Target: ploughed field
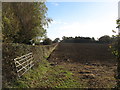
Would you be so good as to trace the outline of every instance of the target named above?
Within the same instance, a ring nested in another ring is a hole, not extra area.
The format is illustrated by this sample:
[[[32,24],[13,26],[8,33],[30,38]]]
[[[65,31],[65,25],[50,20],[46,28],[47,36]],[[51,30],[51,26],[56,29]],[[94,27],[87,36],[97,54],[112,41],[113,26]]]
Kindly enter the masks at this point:
[[[111,88],[115,87],[116,83],[115,76],[116,72],[115,74],[117,68],[116,61],[115,57],[112,55],[109,49],[108,44],[94,44],[87,43],[89,44],[77,43],[59,43],[59,44],[52,54],[50,56],[48,59],[52,64],[51,65],[55,66],[59,65],[73,73],[73,76],[75,80],[80,82],[83,88]]]

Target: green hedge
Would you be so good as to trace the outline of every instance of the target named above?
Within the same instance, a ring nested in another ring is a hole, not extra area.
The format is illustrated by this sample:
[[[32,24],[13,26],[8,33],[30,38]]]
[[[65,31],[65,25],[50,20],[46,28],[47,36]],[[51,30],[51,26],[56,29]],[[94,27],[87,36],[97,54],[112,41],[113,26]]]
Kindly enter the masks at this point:
[[[2,56],[3,54],[2,59],[2,67],[3,81],[7,81],[5,80],[9,81],[10,79],[10,81],[16,78],[17,76],[15,66],[15,64],[13,60],[14,58],[19,57],[25,54],[32,52],[33,54],[35,65],[34,67],[37,66],[38,62],[40,63],[42,59],[43,60],[45,58],[47,58],[55,48],[57,45],[58,44],[48,45],[34,45],[36,46],[22,44],[10,43],[3,43],[2,46]]]

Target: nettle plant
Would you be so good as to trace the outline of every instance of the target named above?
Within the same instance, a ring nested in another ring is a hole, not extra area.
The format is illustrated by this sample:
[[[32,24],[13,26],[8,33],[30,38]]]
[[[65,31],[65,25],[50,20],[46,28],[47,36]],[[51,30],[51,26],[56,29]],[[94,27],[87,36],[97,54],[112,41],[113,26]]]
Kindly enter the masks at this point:
[[[120,31],[117,32],[119,32],[117,35],[113,35],[112,38],[112,42],[110,46],[109,46],[112,51],[112,53],[116,56],[117,62],[117,75],[116,73],[115,77],[117,81],[117,85],[116,88],[120,88],[120,35]],[[118,19],[117,21],[116,19],[117,27],[115,27],[119,29],[117,30],[120,30],[120,19]],[[116,31],[113,30],[114,33],[116,33]]]
[[[119,35],[113,35],[112,38],[113,39],[112,42],[109,47],[112,51],[112,54],[118,58],[119,56],[118,49],[119,45],[118,41],[119,39]]]
[[[118,59],[120,58],[120,33],[117,34],[119,35],[113,35],[112,38],[112,43],[109,47],[111,48],[112,52],[112,54],[116,56],[117,60]],[[116,19],[117,27],[116,28],[120,28],[120,19],[118,19],[117,21]],[[112,30],[114,34],[115,32],[116,34],[116,31]],[[120,30],[120,29],[119,29],[119,30]]]

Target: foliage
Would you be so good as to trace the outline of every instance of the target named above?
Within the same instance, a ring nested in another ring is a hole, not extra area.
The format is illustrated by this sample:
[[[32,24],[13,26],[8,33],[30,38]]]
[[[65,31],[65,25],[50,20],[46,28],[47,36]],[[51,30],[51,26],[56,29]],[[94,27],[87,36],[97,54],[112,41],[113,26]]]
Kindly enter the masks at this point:
[[[113,35],[114,39],[113,41],[114,41],[110,47],[112,51],[112,53],[116,56],[117,60],[117,73],[116,77],[117,81],[117,87],[115,88],[120,88],[120,31],[118,31],[119,32],[118,35],[114,36]],[[117,30],[120,30],[120,19],[117,19],[116,21],[117,27],[115,27],[119,29]],[[116,33],[116,31],[113,30],[114,33]]]
[[[45,46],[41,45],[37,46],[37,45],[35,46],[22,44],[12,43],[2,43],[2,75],[3,79],[2,83],[4,83],[1,85],[5,86],[7,80],[7,82],[9,82],[14,81],[12,80],[16,79],[17,74],[16,71],[15,64],[13,59],[16,59],[14,58],[19,57],[26,54],[31,52],[33,53],[34,61],[34,67],[37,67],[38,66],[38,62],[39,62],[46,57],[50,57],[49,56],[51,53],[55,48],[57,44],[51,45],[45,45],[47,46],[43,45]]]
[[[63,36],[62,38],[62,42],[69,43],[111,43],[112,42],[112,38],[110,36],[106,35],[105,35],[103,36],[102,36],[97,40],[94,39],[94,37],[90,38],[91,37],[84,37],[76,36],[75,38],[73,37],[67,37]]]
[[[117,37],[117,46],[116,44],[117,50],[116,48],[117,52],[117,65],[118,63],[117,70],[117,78],[116,76],[117,82],[117,88],[119,88],[120,90],[120,32],[119,30],[119,35]],[[119,28],[120,31],[120,20],[119,18],[116,22],[118,26],[116,27]]]
[[[79,37],[76,36],[75,38],[71,37],[67,37],[63,36],[62,39],[63,39],[62,42],[73,43],[88,43],[95,42],[95,40],[92,36],[92,38],[88,37],[83,37],[77,36]]]
[[[99,40],[100,43],[110,43],[111,41],[111,40],[110,36],[106,35],[105,35],[99,38]]]
[[[112,51],[112,53],[118,58],[116,59],[120,59],[120,34],[119,36],[120,32],[118,35],[113,35],[112,39],[112,43],[110,47]],[[120,24],[120,19],[117,19],[116,21],[117,27],[115,28],[119,28]],[[113,30],[114,34],[115,33],[117,32]]]
[[[112,42],[109,47],[111,50],[113,55],[116,56],[117,59],[119,55],[118,54],[118,36],[120,35],[115,35],[117,36],[113,35],[112,40]]]
[[[40,37],[45,37],[46,33],[46,29],[43,27],[48,26],[48,23],[52,21],[51,19],[47,18],[46,14],[47,12],[47,8],[45,4],[46,3],[40,2],[26,2],[28,3],[24,2],[6,2],[8,3],[3,3],[2,8],[3,12],[2,17],[3,20],[2,21],[3,39],[4,42],[9,42],[20,43],[24,43],[29,44],[30,40],[31,40],[39,36]]]
[[[74,80],[73,73],[67,70],[61,66],[57,65],[58,66],[51,66],[49,62],[46,60],[41,60],[41,64],[40,62],[38,67],[32,69],[24,75],[19,79],[13,82],[6,86],[8,88],[81,88],[81,83],[80,85],[79,81]]]
[[[61,39],[57,38],[52,42],[55,43],[56,43],[60,41],[60,40]]]
[[[50,38],[46,38],[43,42],[43,45],[51,45],[52,44],[52,40]]]

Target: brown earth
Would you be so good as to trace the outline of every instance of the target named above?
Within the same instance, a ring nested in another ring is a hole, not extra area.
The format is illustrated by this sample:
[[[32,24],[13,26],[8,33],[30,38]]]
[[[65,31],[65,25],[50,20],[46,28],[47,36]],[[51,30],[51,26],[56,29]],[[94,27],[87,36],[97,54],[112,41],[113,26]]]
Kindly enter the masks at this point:
[[[64,67],[62,68],[65,68],[73,73],[73,75],[77,81],[78,81],[86,87],[91,88],[111,88],[115,87],[116,83],[116,82],[115,78],[114,78],[117,66],[116,64],[116,60],[115,58],[111,53],[109,49],[108,44],[89,44],[71,43],[60,43],[54,51],[50,56],[48,59],[52,64],[50,65],[60,65]]]

